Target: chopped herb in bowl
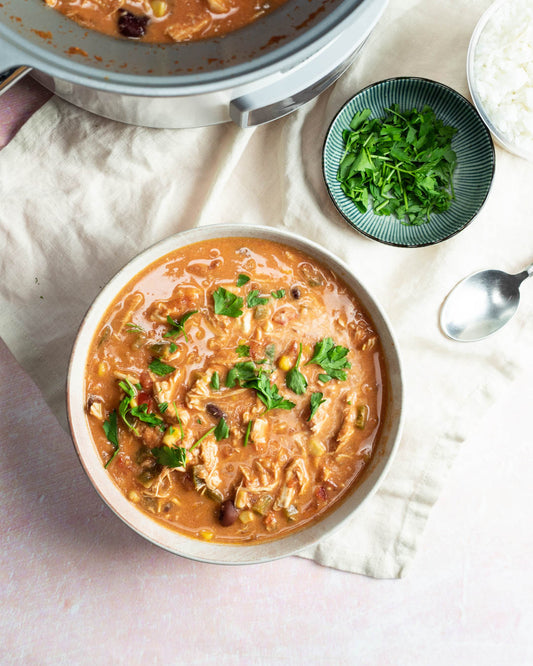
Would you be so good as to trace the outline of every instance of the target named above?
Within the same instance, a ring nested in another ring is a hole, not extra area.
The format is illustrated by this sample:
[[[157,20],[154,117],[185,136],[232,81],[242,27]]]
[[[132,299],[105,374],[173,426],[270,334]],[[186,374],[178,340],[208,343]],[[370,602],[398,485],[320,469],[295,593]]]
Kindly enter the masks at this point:
[[[345,151],[339,166],[337,177],[345,194],[352,199],[361,213],[366,213],[370,204],[375,215],[393,215],[406,225],[418,225],[429,222],[430,214],[444,212],[449,208],[454,197],[452,178],[457,162],[457,157],[451,146],[452,139],[457,130],[439,120],[430,106],[424,106],[420,112],[416,109],[401,111],[399,105],[392,105],[384,118],[371,118],[371,109],[366,109],[355,113],[348,129],[343,132]]]
[[[374,83],[359,91],[340,108],[328,128],[324,142],[322,167],[327,190],[336,208],[350,226],[368,238],[397,247],[421,247],[435,244],[451,238],[474,220],[489,194],[495,167],[494,148],[490,133],[473,105],[457,91],[437,81],[416,77],[396,77]]]

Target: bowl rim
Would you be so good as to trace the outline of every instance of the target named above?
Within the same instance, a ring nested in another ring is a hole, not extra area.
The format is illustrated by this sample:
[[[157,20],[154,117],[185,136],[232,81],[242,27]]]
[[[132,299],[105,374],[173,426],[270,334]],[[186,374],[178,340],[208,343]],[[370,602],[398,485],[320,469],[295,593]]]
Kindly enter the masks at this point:
[[[397,76],[379,80],[369,84],[350,97],[338,110],[329,125],[323,142],[322,155],[322,173],[327,190],[331,200],[337,210],[348,224],[360,234],[370,239],[390,246],[409,249],[426,247],[436,245],[452,238],[468,227],[479,214],[485,205],[493,185],[496,158],[493,140],[490,131],[478,109],[466,97],[450,86],[439,81],[425,77],[415,76]],[[379,238],[359,228],[353,220],[348,216],[337,202],[331,191],[328,178],[326,174],[326,159],[327,145],[332,130],[340,115],[353,100],[361,94],[375,87],[388,83],[395,83],[400,81],[423,82],[440,88],[458,98],[472,108],[481,122],[481,127],[485,132],[491,148],[492,162],[490,177],[490,185],[484,198],[476,212],[459,228],[442,238],[421,243],[399,243]]]
[[[505,4],[514,2],[516,0],[495,0],[482,14],[475,26],[470,39],[467,53],[466,64],[466,70],[467,82],[473,104],[485,124],[498,143],[507,151],[528,161],[533,161],[533,153],[521,150],[519,146],[509,141],[505,134],[497,127],[488,114],[478,94],[475,83],[476,79],[474,69],[475,52],[482,34],[487,25],[497,11]]]
[[[107,506],[127,525],[150,542],[170,552],[192,560],[215,564],[239,565],[261,563],[292,555],[305,548],[311,547],[340,528],[376,491],[390,469],[399,445],[404,423],[404,382],[399,347],[389,321],[380,304],[348,266],[327,249],[297,234],[272,227],[235,224],[215,224],[184,230],[153,244],[125,264],[107,283],[96,297],[82,320],[70,356],[66,386],[67,413],[73,444],[81,464],[96,491]],[[123,495],[103,466],[88,428],[83,402],[85,368],[89,346],[103,316],[113,299],[140,271],[172,252],[195,242],[227,237],[267,239],[301,249],[328,266],[355,291],[357,297],[373,321],[382,342],[388,377],[387,398],[388,402],[379,442],[380,450],[372,457],[366,477],[320,520],[273,541],[245,544],[231,544],[211,543],[186,536],[159,523],[142,512]]]

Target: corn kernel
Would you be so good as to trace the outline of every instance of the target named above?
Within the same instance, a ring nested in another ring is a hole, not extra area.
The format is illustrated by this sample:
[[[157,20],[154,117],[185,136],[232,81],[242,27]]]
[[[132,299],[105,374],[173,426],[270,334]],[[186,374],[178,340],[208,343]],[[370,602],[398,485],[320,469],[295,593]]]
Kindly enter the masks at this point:
[[[235,498],[235,504],[236,508],[241,509],[245,508],[247,504],[248,498],[248,492],[241,487],[239,487],[236,493]]]
[[[159,18],[165,15],[167,12],[168,4],[163,0],[152,0],[150,4],[155,17]]]
[[[98,376],[102,377],[103,376],[107,373],[108,367],[107,362],[103,361],[98,364],[97,371]]]
[[[140,496],[136,491],[132,490],[130,490],[128,494],[128,499],[133,502],[136,503],[140,502]]]
[[[292,366],[292,363],[290,359],[287,355],[283,355],[279,358],[278,363],[278,365],[281,370],[286,371],[290,370]]]
[[[214,533],[212,531],[205,529],[201,530],[200,529],[199,535],[202,539],[206,541],[210,541],[214,538]]]
[[[240,511],[242,512],[239,514],[239,518],[245,525],[253,520],[254,520],[254,515],[252,511],[248,510],[244,511]]]
[[[311,455],[317,457],[322,455],[326,452],[326,448],[324,444],[315,436],[311,436],[308,443],[309,450]]]
[[[162,439],[162,444],[169,446],[174,446],[177,442],[180,437],[180,432],[178,428],[173,428],[171,425],[166,431]]]

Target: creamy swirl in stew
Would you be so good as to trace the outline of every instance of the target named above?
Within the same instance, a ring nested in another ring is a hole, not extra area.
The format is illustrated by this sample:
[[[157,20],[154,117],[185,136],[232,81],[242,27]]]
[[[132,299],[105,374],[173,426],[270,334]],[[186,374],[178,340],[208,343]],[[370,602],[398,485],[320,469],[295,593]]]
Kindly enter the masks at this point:
[[[246,25],[283,4],[286,0],[44,0],[46,4],[82,25],[114,37],[120,37],[158,43],[192,41],[221,36]]]
[[[221,542],[243,542],[280,537],[319,518],[353,487],[374,452],[384,411],[384,358],[373,324],[350,289],[327,268],[300,251],[269,241],[245,238],[225,238],[190,245],[160,259],[135,277],[112,303],[104,317],[90,349],[86,373],[86,407],[89,426],[104,465],[126,497],[149,515],[188,536]]]

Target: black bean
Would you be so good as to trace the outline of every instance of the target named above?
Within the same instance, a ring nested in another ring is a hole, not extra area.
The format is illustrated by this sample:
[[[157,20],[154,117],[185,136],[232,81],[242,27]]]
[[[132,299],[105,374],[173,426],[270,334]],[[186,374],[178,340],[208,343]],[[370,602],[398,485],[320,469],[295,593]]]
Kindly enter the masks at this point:
[[[206,410],[209,414],[215,418],[221,419],[222,418],[226,419],[226,414],[216,405],[212,403],[208,403],[206,406]]]
[[[233,500],[226,500],[221,504],[220,511],[219,520],[221,525],[226,527],[232,525],[237,520],[239,513],[232,501]]]
[[[290,291],[290,293],[293,299],[298,299],[301,297],[301,293],[299,287],[295,286],[293,286]]]
[[[147,25],[149,20],[147,16],[141,15],[137,15],[125,10],[119,10],[118,26],[119,32],[124,36],[130,38],[139,38],[145,35]]]

